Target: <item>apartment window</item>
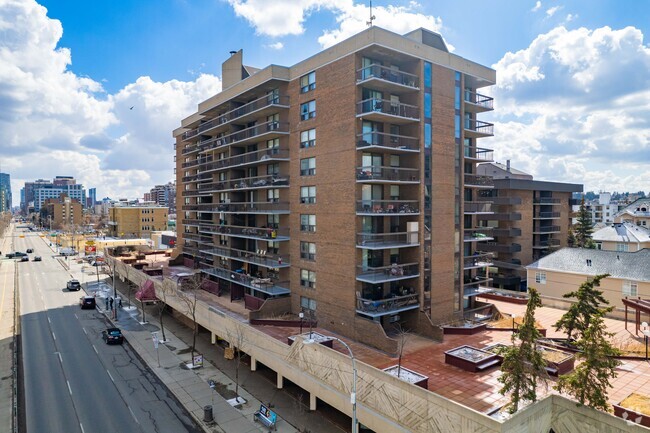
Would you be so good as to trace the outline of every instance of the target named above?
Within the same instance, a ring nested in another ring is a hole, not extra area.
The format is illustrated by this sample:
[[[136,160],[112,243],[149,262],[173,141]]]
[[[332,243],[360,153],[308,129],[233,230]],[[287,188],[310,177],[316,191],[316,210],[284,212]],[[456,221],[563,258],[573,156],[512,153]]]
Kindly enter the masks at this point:
[[[300,244],[300,249],[301,259],[309,260],[311,261],[315,261],[316,248],[316,244],[311,242],[305,242],[301,241]]]
[[[616,251],[621,252],[628,252],[629,250],[629,245],[625,243],[617,243]]]
[[[267,116],[267,130],[271,131],[279,129],[280,123],[280,118],[279,114],[274,114],[270,116]]]
[[[315,157],[311,157],[309,158],[301,159],[300,164],[300,172],[301,176],[311,176],[315,175],[316,165],[316,159]]]
[[[267,242],[267,253],[274,254],[278,254],[279,252],[279,242],[275,241],[271,241]]]
[[[307,120],[316,116],[316,102],[317,101],[313,100],[308,102],[301,104],[301,120]]]
[[[302,148],[313,147],[315,146],[316,134],[316,130],[314,129],[309,129],[311,130],[302,131],[300,137],[300,147]]]
[[[300,218],[301,224],[301,231],[310,232],[315,232],[316,230],[316,215],[310,214],[301,214]]]
[[[312,204],[316,203],[316,186],[304,186],[302,187],[301,188],[301,203],[306,204]]]
[[[276,229],[276,231],[279,227],[280,215],[274,214],[270,214],[268,215],[267,216],[267,227],[272,229]]]
[[[311,270],[301,269],[301,274],[300,283],[302,287],[311,288],[315,288],[316,286],[316,272]]]
[[[303,93],[313,90],[316,88],[316,83],[315,74],[314,70],[306,75],[302,76],[300,80],[300,85],[301,87],[300,92]]]
[[[267,175],[271,176],[275,176],[279,175],[280,170],[278,162],[273,164],[269,164],[268,163],[266,173],[267,171]]]
[[[540,284],[546,284],[546,272],[537,271],[535,274],[535,283]]]
[[[270,202],[274,203],[278,203],[280,198],[280,190],[278,189],[270,189],[268,190],[267,191],[267,201]]]
[[[301,308],[305,310],[310,310],[315,312],[317,304],[316,300],[310,298],[304,297],[301,296]]]
[[[622,292],[623,296],[635,297],[638,296],[638,283],[635,281],[629,281],[629,280],[623,282]]]

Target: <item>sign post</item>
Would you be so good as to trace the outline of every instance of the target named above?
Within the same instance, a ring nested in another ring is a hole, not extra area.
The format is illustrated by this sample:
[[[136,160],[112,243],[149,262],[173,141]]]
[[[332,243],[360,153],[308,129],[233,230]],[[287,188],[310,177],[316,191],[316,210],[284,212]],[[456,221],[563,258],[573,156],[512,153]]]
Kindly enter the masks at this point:
[[[159,342],[158,333],[156,332],[152,332],[152,338],[154,346],[154,347],[156,350],[157,356],[157,360],[158,366],[160,369],[159,350]]]

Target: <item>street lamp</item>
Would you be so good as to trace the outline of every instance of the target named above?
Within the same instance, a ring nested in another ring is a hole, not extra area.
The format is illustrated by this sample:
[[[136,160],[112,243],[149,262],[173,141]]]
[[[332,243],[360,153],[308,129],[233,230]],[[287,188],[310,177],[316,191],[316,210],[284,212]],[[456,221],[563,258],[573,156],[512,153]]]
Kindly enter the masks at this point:
[[[641,328],[643,335],[644,333],[644,338],[646,353],[645,358],[647,362],[648,359],[648,344],[650,336],[650,327],[647,322],[642,322],[641,324]]]
[[[356,363],[355,358],[351,349],[349,345],[342,340],[336,337],[331,336],[327,337],[335,340],[342,344],[348,351],[351,359],[353,376],[352,389],[350,399],[352,406],[352,433],[358,433],[358,426],[357,422],[356,409],[356,392],[357,374]],[[315,342],[311,338],[311,332],[310,334],[310,338],[302,340],[303,344],[311,344]]]
[[[304,312],[301,311],[299,314],[300,322],[300,335],[302,335],[303,324]]]

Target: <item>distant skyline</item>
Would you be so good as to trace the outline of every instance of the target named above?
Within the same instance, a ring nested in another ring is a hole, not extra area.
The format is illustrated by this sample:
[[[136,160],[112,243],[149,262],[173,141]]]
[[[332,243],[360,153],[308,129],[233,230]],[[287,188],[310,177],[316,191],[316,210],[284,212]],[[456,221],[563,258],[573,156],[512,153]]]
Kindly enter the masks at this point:
[[[195,111],[198,103],[221,90],[220,67],[230,50],[244,49],[245,64],[262,68],[272,63],[289,66],[365,28],[370,15],[367,1],[339,0],[126,0],[118,2],[83,2],[79,0],[0,0],[0,162],[3,172],[10,173],[13,196],[18,198],[24,182],[69,173],[87,188],[97,187],[97,197],[142,197],[152,186],[174,180],[172,129],[179,127],[181,119]],[[495,96],[495,111],[480,118],[495,123],[495,137],[480,143],[495,150],[495,159],[531,174],[537,179],[585,184],[585,190],[650,191],[650,47],[645,39],[650,27],[650,4],[646,1],[484,1],[480,0],[424,2],[374,0],[375,25],[402,34],[421,26],[439,32],[457,55],[497,69],[497,85],[490,92]]]

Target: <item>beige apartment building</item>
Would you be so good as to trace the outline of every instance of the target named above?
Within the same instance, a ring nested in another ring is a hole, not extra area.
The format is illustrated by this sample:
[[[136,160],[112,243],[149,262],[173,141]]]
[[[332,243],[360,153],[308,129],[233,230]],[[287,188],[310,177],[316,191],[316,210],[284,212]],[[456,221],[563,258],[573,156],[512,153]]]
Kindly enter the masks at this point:
[[[614,221],[618,223],[626,222],[650,229],[650,198],[640,198],[633,202],[623,209],[615,216]]]
[[[493,178],[494,188],[484,192],[482,199],[489,201],[492,214],[479,214],[480,221],[484,219],[485,231],[476,231],[475,235],[489,237],[488,243],[483,246],[484,250],[494,253],[493,266],[490,270],[493,287],[509,290],[526,290],[526,271],[525,266],[554,251],[568,246],[568,236],[572,221],[572,206],[575,202],[572,198],[573,192],[583,192],[583,185],[533,180],[533,176],[511,167],[509,160],[505,165],[498,163],[479,164],[478,173]]]
[[[259,69],[243,65],[243,52],[234,52],[223,65],[223,91],[207,99],[175,130],[178,213],[178,244],[188,265],[200,267],[235,302],[244,302],[253,310],[267,299],[286,306],[286,312],[312,314],[322,326],[381,348],[397,324],[436,338],[440,331],[435,324],[471,313],[479,284],[487,284],[486,270],[493,255],[485,248],[488,238],[469,237],[491,213],[479,192],[495,187],[491,177],[476,174],[477,163],[492,160],[492,150],[479,147],[480,138],[493,136],[493,125],[480,120],[481,114],[493,109],[493,100],[480,90],[495,83],[495,71],[449,52],[440,35],[421,29],[402,35],[373,27],[290,67],[272,65]]]
[[[140,206],[136,205],[122,206],[114,206],[109,208],[109,219],[108,223],[110,236],[121,238],[150,238],[151,232],[156,231],[166,230],[167,224],[168,208],[162,206],[144,205]]]
[[[44,224],[49,227],[49,223],[52,229],[59,230],[73,229],[82,225],[83,221],[83,213],[82,206],[80,202],[67,196],[67,194],[61,194],[59,198],[52,198],[45,200],[42,206],[41,219]]]

